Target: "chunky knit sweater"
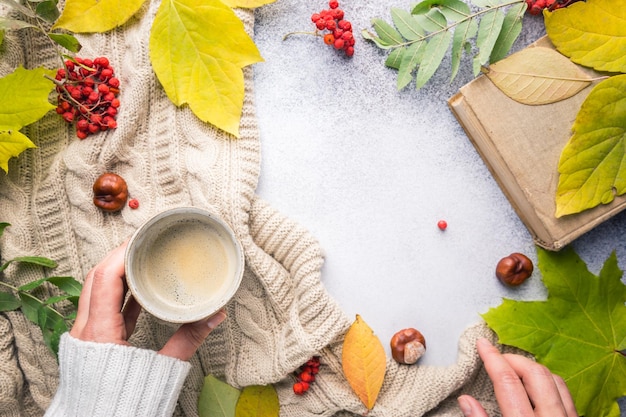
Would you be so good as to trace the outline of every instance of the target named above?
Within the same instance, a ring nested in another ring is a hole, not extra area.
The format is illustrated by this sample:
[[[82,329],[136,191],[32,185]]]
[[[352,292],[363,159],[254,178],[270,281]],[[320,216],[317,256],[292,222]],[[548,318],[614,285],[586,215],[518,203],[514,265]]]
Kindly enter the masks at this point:
[[[246,92],[238,140],[197,119],[187,107],[178,108],[169,101],[151,69],[148,50],[150,29],[159,1],[149,0],[135,18],[111,33],[80,36],[83,57],[108,56],[122,84],[118,128],[82,140],[53,112],[23,130],[38,146],[10,160],[8,175],[0,172],[0,220],[11,224],[2,237],[0,249],[3,260],[26,255],[48,256],[59,263],[53,272],[30,266],[11,265],[0,278],[17,286],[49,274],[83,279],[88,270],[153,214],[171,207],[190,205],[211,209],[227,220],[244,246],[246,265],[242,286],[227,307],[228,317],[208,338],[188,364],[166,372],[167,387],[152,390],[164,362],[144,350],[158,350],[175,330],[143,313],[130,342],[139,349],[123,348],[117,354],[134,360],[109,361],[107,355],[97,355],[87,343],[77,343],[64,335],[60,357],[62,373],[72,379],[80,362],[90,373],[109,365],[114,374],[129,375],[138,360],[155,373],[143,376],[149,389],[134,392],[163,405],[160,411],[180,416],[196,416],[199,391],[208,373],[238,388],[254,384],[274,384],[278,391],[282,416],[348,416],[366,411],[347,383],[341,370],[341,344],[346,330],[354,318],[345,315],[320,282],[323,254],[316,240],[305,229],[284,216],[255,195],[260,165],[259,135],[255,113],[252,68],[244,69]],[[473,345],[478,336],[494,337],[482,323],[468,329],[460,340],[458,362],[451,367],[402,366],[389,359],[384,385],[370,416],[395,417],[429,415],[460,415],[455,398],[462,392],[471,393],[484,403],[491,416],[498,414],[490,385]],[[0,313],[0,416],[37,416],[45,414],[59,386],[59,364],[44,344],[40,330],[18,311]],[[8,31],[1,52],[0,75],[6,75],[18,66],[58,68],[58,57],[45,38],[33,30]],[[126,207],[117,213],[105,213],[92,205],[92,182],[106,170],[126,178],[131,196],[141,202],[137,210]],[[117,406],[125,401],[141,401],[109,386],[66,389],[72,403],[91,405],[98,393],[106,393],[113,415],[125,415]],[[291,373],[313,355],[321,355],[320,375],[305,396],[293,395]],[[250,34],[254,16],[251,10],[236,10]],[[46,288],[49,296],[56,289]]]

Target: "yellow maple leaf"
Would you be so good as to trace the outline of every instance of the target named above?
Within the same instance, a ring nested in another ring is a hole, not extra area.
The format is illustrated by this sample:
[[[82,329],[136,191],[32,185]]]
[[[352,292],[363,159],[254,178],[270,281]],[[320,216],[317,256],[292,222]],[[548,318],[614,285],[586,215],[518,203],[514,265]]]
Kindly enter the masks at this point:
[[[354,392],[368,409],[372,409],[375,403],[383,383],[386,369],[386,355],[382,344],[371,328],[364,322],[360,316],[356,314],[356,319],[351,326],[345,336],[342,351],[342,366],[344,375]]]

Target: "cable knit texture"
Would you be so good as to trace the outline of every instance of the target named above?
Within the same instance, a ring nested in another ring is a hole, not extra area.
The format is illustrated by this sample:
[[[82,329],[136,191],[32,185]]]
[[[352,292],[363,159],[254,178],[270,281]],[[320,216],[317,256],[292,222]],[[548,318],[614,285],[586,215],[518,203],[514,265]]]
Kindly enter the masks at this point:
[[[56,260],[59,265],[53,272],[30,266],[11,265],[1,278],[17,286],[49,274],[83,279],[87,271],[152,215],[167,208],[189,205],[211,209],[228,221],[245,248],[246,266],[243,283],[228,308],[228,318],[213,332],[191,360],[183,388],[178,385],[187,371],[179,365],[156,363],[152,354],[128,347],[94,346],[64,336],[60,358],[61,378],[56,360],[43,343],[41,332],[18,311],[0,314],[0,416],[37,416],[64,404],[84,411],[104,404],[108,415],[143,415],[136,407],[159,405],[159,411],[145,415],[164,415],[173,411],[167,393],[174,393],[174,416],[197,416],[197,398],[205,376],[210,373],[238,388],[253,384],[276,384],[281,404],[281,416],[338,416],[361,415],[366,411],[343,378],[340,361],[342,337],[354,318],[347,317],[321,284],[322,252],[316,240],[304,229],[255,196],[260,164],[260,145],[253,98],[252,67],[244,70],[246,91],[240,129],[241,136],[238,140],[197,119],[186,106],[177,109],[168,99],[151,69],[148,50],[150,29],[159,1],[148,0],[138,14],[122,27],[108,33],[78,36],[83,46],[81,57],[108,56],[121,82],[119,128],[78,140],[73,129],[52,112],[23,131],[39,146],[11,159],[8,174],[0,173],[0,220],[12,224],[4,233],[0,247],[3,260],[26,255],[42,255]],[[422,415],[461,416],[454,399],[462,392],[469,392],[482,400],[491,416],[499,414],[473,344],[478,336],[494,337],[482,323],[468,329],[460,340],[458,363],[452,367],[401,366],[390,360],[382,393],[369,416],[414,417]],[[0,75],[6,75],[18,66],[58,68],[58,57],[45,38],[32,29],[6,32],[0,63]],[[103,213],[92,204],[92,183],[104,171],[116,172],[126,179],[131,195],[142,204],[136,211],[126,207],[119,213]],[[130,342],[138,348],[158,350],[175,330],[143,313]],[[314,354],[321,354],[323,366],[316,382],[306,396],[294,396],[289,374]],[[94,399],[88,386],[74,386],[86,377],[101,375],[99,391],[107,396]],[[251,10],[236,10],[250,34],[255,18]],[[59,385],[69,396],[51,402]],[[168,374],[168,386],[158,386],[162,374]],[[155,374],[142,374],[143,364]],[[47,288],[44,296],[54,294],[55,288]],[[127,413],[120,407],[132,401]]]

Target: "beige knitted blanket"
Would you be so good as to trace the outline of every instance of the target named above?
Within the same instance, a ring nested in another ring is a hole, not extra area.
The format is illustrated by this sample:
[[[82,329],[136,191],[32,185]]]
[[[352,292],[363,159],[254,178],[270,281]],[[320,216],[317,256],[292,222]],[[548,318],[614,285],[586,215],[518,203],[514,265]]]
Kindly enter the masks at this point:
[[[255,384],[276,384],[281,406],[281,416],[347,416],[366,412],[343,378],[340,361],[342,336],[354,318],[345,315],[320,282],[323,259],[318,242],[303,228],[289,220],[255,195],[260,163],[259,136],[255,113],[252,68],[245,69],[246,93],[241,126],[241,138],[236,140],[197,119],[187,108],[176,108],[168,99],[151,70],[148,51],[149,30],[159,2],[149,0],[138,17],[112,33],[81,36],[83,57],[108,56],[122,82],[121,108],[116,129],[78,141],[73,130],[53,112],[24,131],[39,146],[11,160],[9,174],[0,173],[0,221],[12,223],[4,232],[0,248],[3,260],[25,255],[42,255],[56,260],[60,265],[52,272],[33,267],[10,267],[0,279],[21,285],[47,273],[83,279],[89,269],[151,215],[170,207],[190,205],[212,209],[228,220],[245,248],[247,266],[241,288],[228,307],[228,318],[208,339],[191,361],[193,367],[180,397],[175,415],[196,416],[198,394],[206,374],[212,374],[237,387]],[[452,367],[400,366],[389,359],[385,381],[378,403],[368,416],[381,416],[462,415],[456,406],[456,396],[467,391],[483,401],[491,416],[499,414],[473,344],[478,336],[494,337],[482,323],[468,329],[460,340],[458,362]],[[41,332],[18,312],[0,314],[0,416],[41,416],[54,395],[58,380],[57,363],[42,341]],[[17,66],[58,68],[58,57],[46,41],[33,30],[7,31],[0,62],[0,75],[6,75]],[[92,204],[92,183],[104,171],[116,172],[127,180],[131,196],[141,201],[139,209],[124,208],[120,213],[106,214]],[[137,346],[158,350],[173,330],[143,314],[131,341]],[[292,394],[290,373],[314,354],[321,354],[322,369],[317,380],[304,397]],[[237,11],[250,34],[253,30],[253,11]]]

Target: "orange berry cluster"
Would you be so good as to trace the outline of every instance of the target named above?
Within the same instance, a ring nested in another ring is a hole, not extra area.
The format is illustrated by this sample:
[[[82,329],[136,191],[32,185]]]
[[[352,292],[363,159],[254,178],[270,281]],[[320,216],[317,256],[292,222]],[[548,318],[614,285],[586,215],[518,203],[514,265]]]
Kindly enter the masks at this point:
[[[527,10],[529,14],[536,15],[541,14],[544,9],[548,9],[550,11],[565,7],[579,0],[525,0],[528,6]]]
[[[297,381],[294,383],[293,388],[294,393],[298,395],[303,395],[310,388],[310,384],[315,381],[315,376],[319,371],[320,361],[320,357],[315,356],[310,359],[302,366],[299,369],[295,374]]]
[[[339,4],[337,0],[329,0],[329,10],[323,10],[318,13],[314,13],[311,18],[317,29],[321,31],[328,31],[323,36],[325,44],[333,46],[336,50],[343,50],[348,57],[353,56],[355,40],[353,35],[351,23],[344,19],[344,11],[339,8]]]
[[[117,127],[116,117],[121,102],[118,98],[120,81],[115,77],[114,70],[105,56],[92,59],[75,58],[71,60],[66,60],[63,68],[58,69],[55,77],[57,86],[56,90],[58,94],[56,112],[61,115],[64,120],[70,124],[75,123],[77,137],[84,140],[88,135]]]

